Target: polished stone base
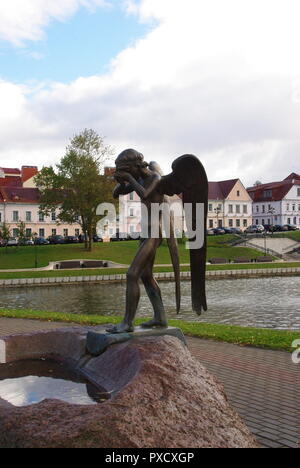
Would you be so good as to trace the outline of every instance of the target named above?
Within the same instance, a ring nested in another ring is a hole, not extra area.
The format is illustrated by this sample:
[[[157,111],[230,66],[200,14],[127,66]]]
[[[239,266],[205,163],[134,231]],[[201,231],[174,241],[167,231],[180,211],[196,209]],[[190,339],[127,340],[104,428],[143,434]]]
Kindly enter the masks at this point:
[[[186,345],[186,341],[181,329],[175,327],[159,328],[148,328],[136,327],[134,332],[128,333],[110,334],[112,333],[104,333],[100,331],[88,331],[87,336],[86,348],[88,353],[94,356],[99,356],[104,352],[112,345],[119,343],[125,342],[130,340],[144,337],[163,336],[172,336],[176,337],[180,340]]]

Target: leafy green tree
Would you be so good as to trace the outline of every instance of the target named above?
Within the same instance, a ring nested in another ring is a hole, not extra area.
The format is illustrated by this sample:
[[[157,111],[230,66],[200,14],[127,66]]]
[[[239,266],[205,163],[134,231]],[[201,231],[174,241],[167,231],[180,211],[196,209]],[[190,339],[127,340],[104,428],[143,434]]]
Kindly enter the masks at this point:
[[[20,245],[24,245],[25,244],[26,236],[26,225],[24,221],[19,221],[19,223],[17,225],[18,233],[19,243]]]
[[[7,244],[7,242],[11,236],[11,232],[9,226],[4,222],[3,221],[0,231],[0,238],[3,239]],[[7,251],[7,246],[6,249]]]
[[[56,169],[51,166],[42,169],[35,179],[37,186],[41,192],[40,211],[47,215],[56,208],[59,212],[57,221],[70,224],[79,223],[86,238],[86,248],[92,251],[92,240],[99,218],[96,214],[96,210],[99,204],[105,202],[116,203],[112,196],[113,182],[109,177],[103,174],[104,165],[112,155],[112,147],[104,145],[104,139],[91,129],[86,129],[71,139],[70,144],[66,149],[66,154],[56,166]]]

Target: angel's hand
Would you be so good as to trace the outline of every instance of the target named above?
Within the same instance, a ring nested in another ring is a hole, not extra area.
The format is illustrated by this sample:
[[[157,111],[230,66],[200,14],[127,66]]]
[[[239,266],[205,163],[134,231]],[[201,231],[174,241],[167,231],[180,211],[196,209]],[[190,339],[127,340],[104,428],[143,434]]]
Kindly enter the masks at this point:
[[[123,171],[117,171],[114,175],[115,179],[120,183],[129,182],[132,180],[132,177],[130,173]]]

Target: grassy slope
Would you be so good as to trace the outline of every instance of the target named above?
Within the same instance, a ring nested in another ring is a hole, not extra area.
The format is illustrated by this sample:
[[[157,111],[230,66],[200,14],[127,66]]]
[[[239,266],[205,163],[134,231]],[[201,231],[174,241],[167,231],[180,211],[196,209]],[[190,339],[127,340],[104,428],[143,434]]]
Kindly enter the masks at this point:
[[[45,267],[52,261],[57,261],[75,259],[96,259],[109,260],[117,263],[126,264],[130,264],[136,252],[138,245],[138,241],[129,241],[127,242],[118,242],[101,244],[95,244],[92,252],[88,252],[84,249],[82,244],[76,245],[66,245],[42,246],[34,247],[30,246],[4,249],[6,248],[0,248],[0,269],[10,269],[35,268],[35,253],[37,253],[37,263],[38,267]],[[216,237],[208,238],[208,258],[217,257],[221,257],[227,259],[233,259],[238,257],[256,258],[262,254],[256,250],[240,247],[233,247],[228,243],[233,236]],[[171,262],[168,248],[164,243],[158,250],[156,260],[156,264],[170,264]],[[182,243],[179,248],[181,263],[189,263],[189,252]]]
[[[181,328],[185,335],[243,345],[247,345],[277,350],[293,351],[292,345],[293,341],[300,338],[300,331],[286,331],[262,329],[250,328],[233,326],[186,322],[177,320],[170,320],[169,325]],[[41,311],[25,310],[16,310],[0,309],[0,317],[10,317],[32,319],[73,323],[84,325],[100,325],[110,323],[117,323],[122,319],[119,317],[106,317],[94,315],[76,315]],[[136,324],[138,324],[145,319],[136,320]]]

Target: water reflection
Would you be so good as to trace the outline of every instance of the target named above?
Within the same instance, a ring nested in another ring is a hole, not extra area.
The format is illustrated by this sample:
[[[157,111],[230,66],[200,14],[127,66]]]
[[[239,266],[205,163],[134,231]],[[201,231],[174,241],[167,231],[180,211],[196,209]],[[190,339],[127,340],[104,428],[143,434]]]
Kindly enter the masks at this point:
[[[70,368],[64,363],[48,360],[28,360],[0,365],[0,398],[10,403],[15,406],[20,407],[31,405],[47,399],[58,399],[71,404],[82,405],[93,405],[107,400],[107,394],[102,390],[93,385],[78,373]]]
[[[183,320],[282,329],[300,329],[300,277],[246,279],[213,281],[207,283],[209,310],[200,317],[191,312],[190,287],[190,282],[182,282],[182,311],[177,317],[174,307],[174,283],[164,282],[160,284],[165,304],[169,318],[179,318]],[[82,284],[84,285],[29,288],[21,288],[1,290],[1,307],[20,308],[66,312],[78,314],[122,315],[124,311],[125,284],[102,284],[96,285]],[[142,317],[151,315],[151,309],[148,299],[143,290],[138,315]]]

